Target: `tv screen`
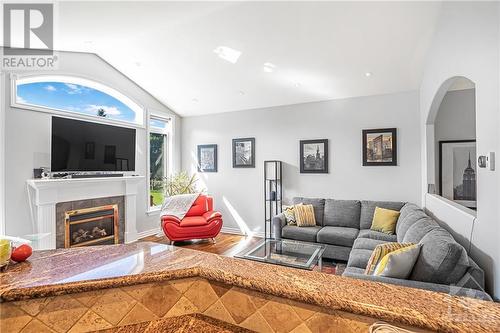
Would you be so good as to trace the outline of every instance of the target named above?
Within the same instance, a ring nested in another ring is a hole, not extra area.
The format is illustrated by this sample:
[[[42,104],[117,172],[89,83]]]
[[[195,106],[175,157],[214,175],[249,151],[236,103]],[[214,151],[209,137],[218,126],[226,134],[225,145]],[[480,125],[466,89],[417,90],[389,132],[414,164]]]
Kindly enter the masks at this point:
[[[71,119],[56,117],[52,117],[51,167],[51,172],[96,171],[135,171],[136,130],[133,129]]]

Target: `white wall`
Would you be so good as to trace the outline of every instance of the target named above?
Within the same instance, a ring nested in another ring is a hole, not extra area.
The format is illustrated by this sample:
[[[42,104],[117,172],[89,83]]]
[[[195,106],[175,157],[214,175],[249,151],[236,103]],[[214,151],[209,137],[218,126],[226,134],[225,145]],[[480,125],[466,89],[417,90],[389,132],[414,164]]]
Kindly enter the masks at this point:
[[[218,144],[218,173],[200,173],[200,181],[215,198],[216,207],[223,212],[225,227],[263,232],[264,223],[263,184],[263,160],[277,159],[284,162],[284,195],[287,200],[298,195],[342,199],[369,199],[419,202],[420,196],[420,135],[418,127],[418,92],[355,98],[243,111],[205,116],[182,118],[182,168],[192,172],[196,172],[196,153],[198,144]],[[362,167],[362,129],[398,127],[398,166]],[[329,138],[329,174],[299,174],[299,140]],[[231,139],[240,137],[256,137],[256,169],[232,168]]]
[[[446,140],[472,140],[476,139],[475,89],[468,89],[464,90],[460,90],[448,91],[444,97],[438,111],[434,126],[435,152],[435,157],[436,187],[437,193],[439,193],[439,142]]]
[[[51,114],[15,108],[10,107],[11,81],[9,73],[4,75],[5,91],[6,98],[2,101],[5,108],[5,164],[6,182],[5,186],[6,194],[6,234],[16,236],[23,236],[36,232],[33,228],[30,218],[28,200],[26,189],[26,180],[33,177],[33,168],[47,164],[50,154]],[[50,71],[49,74],[63,74],[81,76],[98,81],[123,93],[148,109],[173,118],[176,128],[174,128],[174,160],[178,162],[174,166],[177,170],[180,165],[180,141],[178,140],[180,127],[180,118],[150,95],[99,57],[93,54],[65,52],[59,52],[59,68],[55,71]],[[138,194],[137,205],[137,229],[138,233],[159,227],[159,214],[148,216],[146,212],[148,202],[147,185],[145,180]],[[136,142],[137,147],[136,156],[136,174],[147,176],[147,129],[137,129]],[[38,71],[31,73],[24,71],[19,74],[44,74]]]
[[[0,235],[5,233],[5,167],[4,163],[5,157],[5,116],[4,103],[1,102],[5,100],[4,79],[4,74],[3,72],[0,73]]]
[[[435,94],[443,92],[439,89],[447,79],[457,76],[463,76],[473,81],[476,88],[476,134],[478,155],[485,155],[489,152],[496,152],[498,157],[499,137],[499,124],[500,80],[499,55],[500,36],[499,21],[500,13],[499,4],[495,2],[444,2],[432,44],[429,51],[420,92],[421,122],[422,137],[429,137],[426,124],[433,122],[437,107],[434,102]],[[473,243],[471,255],[487,272],[487,287],[496,297],[500,297],[500,231],[499,188],[500,181],[499,168],[495,171],[479,168],[477,176],[478,182],[478,206],[477,219],[474,226]],[[427,158],[434,158],[434,143],[430,144],[423,142],[422,149],[423,162],[422,189],[426,189],[427,183],[434,181],[428,171]],[[450,208],[443,200],[439,205],[433,205],[434,215],[438,216],[440,212]],[[452,228],[454,221],[447,221]]]

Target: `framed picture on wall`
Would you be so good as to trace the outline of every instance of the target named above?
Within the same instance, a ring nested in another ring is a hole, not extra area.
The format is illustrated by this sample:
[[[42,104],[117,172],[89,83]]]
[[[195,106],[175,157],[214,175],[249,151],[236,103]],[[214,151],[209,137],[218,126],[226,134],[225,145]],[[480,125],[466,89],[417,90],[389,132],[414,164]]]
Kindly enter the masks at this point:
[[[198,170],[200,172],[217,172],[217,144],[208,144],[206,145],[197,145]]]
[[[453,140],[451,141],[439,141],[439,194],[445,198],[452,200],[464,206],[475,210],[477,206],[476,159],[476,140]]]
[[[384,129],[368,129],[362,131],[362,150],[363,166],[397,166],[397,128],[386,128]]]
[[[300,173],[328,173],[328,139],[320,139],[316,140],[300,140]]]
[[[255,168],[255,138],[238,138],[232,140],[232,150],[233,168]]]

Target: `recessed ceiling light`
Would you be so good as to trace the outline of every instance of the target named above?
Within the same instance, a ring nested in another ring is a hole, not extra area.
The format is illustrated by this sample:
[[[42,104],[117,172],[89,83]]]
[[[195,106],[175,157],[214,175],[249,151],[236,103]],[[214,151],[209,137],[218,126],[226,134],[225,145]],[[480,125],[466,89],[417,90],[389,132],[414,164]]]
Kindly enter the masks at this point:
[[[191,101],[195,103],[197,103],[199,100],[197,98],[193,98]]]
[[[137,61],[133,63],[138,67],[142,66],[141,65],[141,62]]]
[[[371,77],[372,75],[372,73],[370,72],[365,72],[365,76],[367,77]]]
[[[297,82],[293,85],[295,85],[295,87],[300,87],[301,85],[301,83]]]
[[[237,92],[241,95],[245,95],[245,92],[241,90],[240,90]]]
[[[269,62],[265,62],[267,63],[264,63],[263,68],[264,71],[270,73],[274,71],[276,67],[277,66]]]
[[[235,64],[238,60],[242,52],[225,46],[219,46],[212,51],[220,57],[220,58],[232,63]]]

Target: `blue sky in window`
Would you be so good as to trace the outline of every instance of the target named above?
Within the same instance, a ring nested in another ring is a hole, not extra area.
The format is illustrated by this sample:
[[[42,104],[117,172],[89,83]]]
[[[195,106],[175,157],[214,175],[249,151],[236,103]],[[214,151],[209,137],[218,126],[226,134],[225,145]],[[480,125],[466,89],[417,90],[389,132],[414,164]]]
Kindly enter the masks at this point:
[[[167,122],[157,119],[151,119],[150,122],[150,126],[153,127],[159,128],[161,129],[165,129],[167,126]]]
[[[109,119],[119,120],[131,122],[135,121],[135,112],[126,105],[117,99],[107,94],[92,88],[76,84],[57,82],[38,82],[34,83],[21,84],[17,86],[17,102],[58,109],[95,116],[100,108],[104,109]]]

